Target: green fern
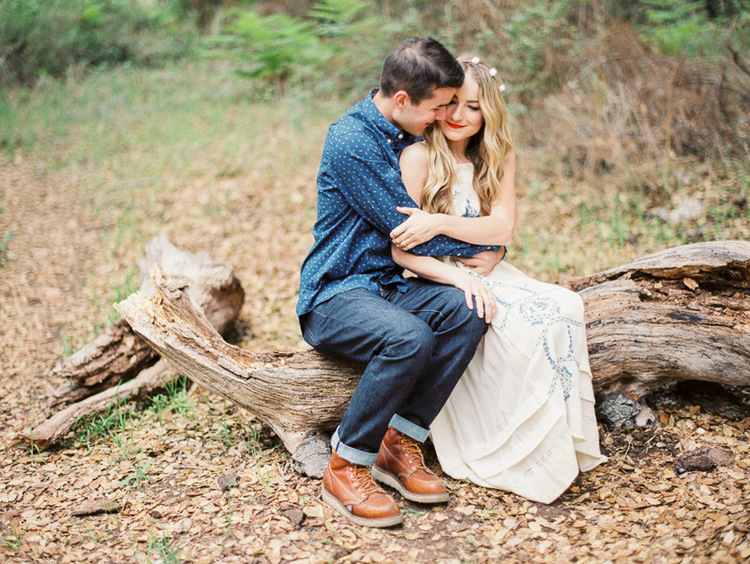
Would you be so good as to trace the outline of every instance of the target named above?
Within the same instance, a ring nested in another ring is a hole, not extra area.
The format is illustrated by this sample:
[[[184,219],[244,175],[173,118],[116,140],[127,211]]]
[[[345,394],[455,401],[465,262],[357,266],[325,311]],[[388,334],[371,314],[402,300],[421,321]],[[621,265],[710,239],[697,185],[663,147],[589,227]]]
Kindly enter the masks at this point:
[[[296,66],[308,64],[316,58],[319,48],[319,40],[310,23],[284,14],[274,14],[267,16],[262,16],[252,11],[241,11],[227,30],[232,41],[235,52],[246,65],[239,73],[248,77],[265,79],[282,86]]]
[[[722,31],[709,20],[705,2],[697,0],[641,0],[648,26],[642,34],[643,39],[656,47],[662,52],[668,54],[682,54],[692,57],[712,52],[716,43],[721,42]]]
[[[313,7],[308,16],[317,22],[316,29],[322,36],[330,38],[341,38],[350,36],[355,28],[354,23],[361,18],[368,8],[368,4],[361,0],[321,0]]]

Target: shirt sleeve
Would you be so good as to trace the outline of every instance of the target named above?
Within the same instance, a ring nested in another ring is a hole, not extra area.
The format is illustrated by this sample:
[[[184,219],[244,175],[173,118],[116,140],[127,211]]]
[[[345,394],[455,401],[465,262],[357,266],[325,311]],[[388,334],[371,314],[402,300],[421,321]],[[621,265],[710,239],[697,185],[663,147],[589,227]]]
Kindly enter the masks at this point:
[[[359,130],[329,137],[329,164],[332,174],[338,178],[338,187],[350,206],[364,219],[387,237],[393,229],[408,218],[396,210],[396,206],[417,207],[416,202],[409,196],[402,182],[399,170],[390,164],[383,154],[383,149],[367,131]],[[443,235],[439,235],[411,250],[415,254],[425,256],[472,256],[483,250],[496,250],[500,247],[471,245]],[[392,150],[389,146],[385,150]]]

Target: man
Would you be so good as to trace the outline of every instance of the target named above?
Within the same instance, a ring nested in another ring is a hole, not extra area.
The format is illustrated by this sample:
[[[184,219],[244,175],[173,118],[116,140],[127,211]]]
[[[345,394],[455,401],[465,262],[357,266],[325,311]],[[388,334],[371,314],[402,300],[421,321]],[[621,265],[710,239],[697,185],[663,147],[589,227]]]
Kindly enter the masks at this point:
[[[463,291],[415,278],[406,279],[391,257],[389,232],[404,220],[396,206],[415,207],[401,180],[398,158],[403,148],[416,141],[430,123],[445,116],[446,108],[464,77],[460,64],[438,41],[424,37],[401,42],[385,59],[379,87],[329,128],[318,174],[318,216],[313,232],[316,240],[302,266],[298,311],[304,339],[318,350],[368,364],[332,439],[333,454],[324,474],[322,499],[352,522],[377,528],[399,524],[403,519],[396,501],[375,483],[372,477],[397,489],[407,499],[423,503],[447,502],[448,494],[440,479],[425,466],[420,446],[429,433],[429,427],[471,359],[486,328],[486,322],[467,306]],[[477,256],[476,261],[493,265],[501,258],[493,249],[466,244],[441,235],[411,250],[421,255]]]

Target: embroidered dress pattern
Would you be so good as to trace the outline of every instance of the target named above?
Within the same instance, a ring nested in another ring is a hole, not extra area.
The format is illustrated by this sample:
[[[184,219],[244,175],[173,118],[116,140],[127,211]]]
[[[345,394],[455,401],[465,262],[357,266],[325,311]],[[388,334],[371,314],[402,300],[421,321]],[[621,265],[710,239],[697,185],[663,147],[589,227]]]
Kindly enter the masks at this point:
[[[593,395],[583,319],[583,306],[579,296],[566,288],[534,280],[506,262],[501,262],[486,278],[470,271],[491,289],[498,305],[498,312],[469,367],[431,428],[432,439],[443,470],[454,478],[470,480],[480,485],[512,491],[533,500],[549,503],[563,493],[580,471],[592,469],[604,460],[599,450]],[[453,214],[469,217],[478,217],[479,201],[472,184],[473,166],[469,163],[457,165],[458,181],[453,191]]]

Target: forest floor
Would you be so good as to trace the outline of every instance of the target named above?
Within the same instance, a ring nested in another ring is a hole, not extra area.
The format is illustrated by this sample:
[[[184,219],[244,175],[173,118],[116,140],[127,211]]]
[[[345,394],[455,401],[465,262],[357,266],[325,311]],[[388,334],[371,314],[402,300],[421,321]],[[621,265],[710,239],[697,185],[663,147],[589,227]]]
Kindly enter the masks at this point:
[[[692,562],[738,562],[750,560],[750,405],[745,391],[695,385],[664,388],[650,399],[659,424],[642,429],[600,429],[602,449],[610,460],[578,478],[563,496],[549,506],[445,478],[452,494],[449,504],[431,507],[402,502],[405,524],[385,531],[352,526],[319,500],[320,482],[294,473],[287,453],[272,433],[237,407],[200,388],[168,390],[152,401],[82,423],[65,442],[43,453],[11,445],[15,435],[45,419],[45,400],[60,382],[47,374],[65,352],[87,343],[104,324],[102,309],[123,293],[115,284],[135,276],[134,265],[143,255],[143,246],[106,239],[117,210],[80,202],[78,177],[69,171],[51,171],[35,160],[19,157],[0,165],[0,236],[10,233],[0,264],[0,562],[238,562],[277,563],[350,562]],[[235,331],[236,341],[250,350],[303,349],[292,314],[299,264],[310,243],[309,196],[296,191],[313,180],[313,166],[303,178],[290,181],[285,218],[300,217],[300,225],[278,224],[279,199],[259,186],[236,202],[238,192],[221,187],[242,180],[229,174],[215,181],[210,192],[201,178],[194,178],[175,193],[155,197],[152,223],[165,225],[174,244],[192,251],[207,250],[213,258],[231,263],[246,290],[246,302]],[[722,449],[729,456],[714,468],[678,473],[676,462],[699,447]],[[222,212],[244,202],[253,206],[252,216]],[[235,472],[239,485],[226,491],[218,483]],[[220,217],[212,222],[196,210],[196,201]]]

